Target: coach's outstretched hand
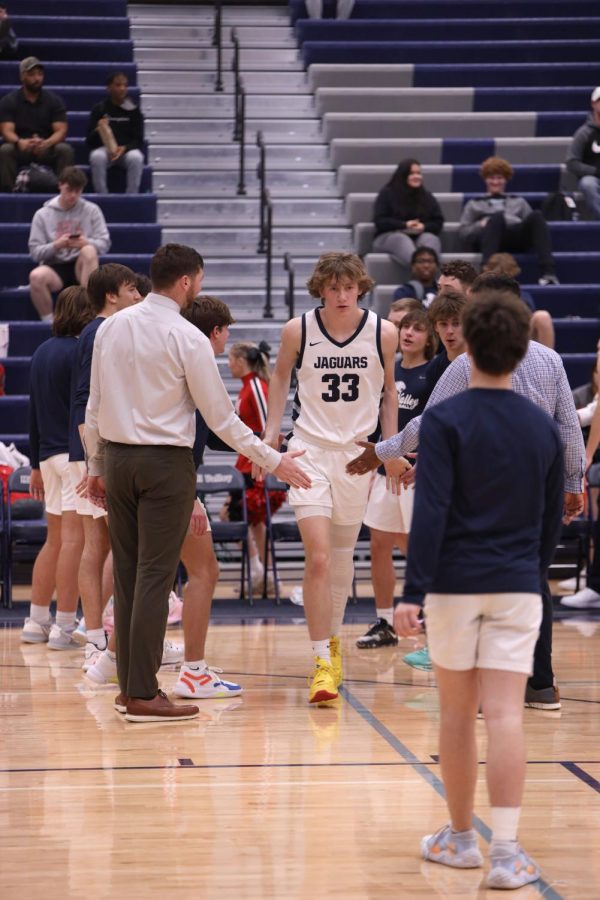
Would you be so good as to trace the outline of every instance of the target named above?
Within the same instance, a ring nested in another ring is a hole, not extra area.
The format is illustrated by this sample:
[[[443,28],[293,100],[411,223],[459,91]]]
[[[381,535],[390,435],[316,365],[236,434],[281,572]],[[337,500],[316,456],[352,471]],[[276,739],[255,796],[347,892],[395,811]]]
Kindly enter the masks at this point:
[[[280,480],[287,483],[296,488],[309,488],[312,484],[311,480],[301,467],[293,460],[296,458],[305,454],[305,450],[284,453],[279,466],[275,469],[273,474]]]
[[[346,471],[351,475],[360,475],[376,469],[381,465],[381,460],[375,455],[375,443],[364,441],[356,441],[357,446],[364,448],[363,454],[353,459],[346,467]]]

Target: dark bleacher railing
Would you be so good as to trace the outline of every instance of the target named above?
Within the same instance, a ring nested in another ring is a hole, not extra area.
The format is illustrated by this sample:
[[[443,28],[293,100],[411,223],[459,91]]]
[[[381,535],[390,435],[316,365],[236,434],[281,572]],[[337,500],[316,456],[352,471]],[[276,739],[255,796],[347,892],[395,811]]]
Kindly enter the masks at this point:
[[[223,92],[222,67],[222,4],[221,0],[217,0],[215,4],[215,20],[213,36],[213,44],[216,48],[216,67],[215,92]]]
[[[295,271],[290,253],[286,252],[283,257],[284,269],[288,274],[288,281],[285,293],[285,302],[288,308],[288,318],[290,319],[294,317],[295,309]]]
[[[231,31],[231,38],[234,49],[232,67],[234,75],[234,122],[233,139],[239,143],[239,171],[237,195],[246,195],[245,180],[245,127],[246,123],[245,108],[245,90],[243,80],[240,73],[240,48],[236,30],[234,27]]]
[[[257,253],[265,253],[266,247],[266,206],[265,202],[266,198],[266,148],[263,136],[262,131],[258,131],[256,137],[256,144],[259,150],[259,160],[257,166],[257,176],[259,180],[259,239],[257,249]]]
[[[272,301],[272,244],[273,222],[273,209],[268,189],[265,189],[265,199],[266,221],[265,225],[266,235],[266,261],[265,284],[265,304],[263,314],[263,318],[273,318]]]

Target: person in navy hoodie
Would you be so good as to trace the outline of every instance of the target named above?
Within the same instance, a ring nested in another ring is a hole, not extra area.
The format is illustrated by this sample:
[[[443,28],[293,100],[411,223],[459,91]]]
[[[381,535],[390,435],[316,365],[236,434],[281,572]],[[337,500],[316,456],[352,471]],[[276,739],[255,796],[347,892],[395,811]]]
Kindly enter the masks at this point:
[[[492,836],[487,887],[513,889],[538,880],[541,871],[516,842],[526,765],[522,718],[523,696],[542,617],[542,587],[560,533],[563,510],[564,466],[559,430],[548,414],[512,390],[512,374],[528,349],[531,317],[523,302],[508,292],[484,290],[468,305],[463,318],[463,331],[471,364],[469,389],[425,411],[420,431],[418,472],[404,593],[395,611],[395,629],[400,636],[411,636],[421,631],[420,613],[424,604],[430,650],[440,697],[440,762],[451,823],[421,841],[422,858],[452,867],[473,868],[484,864],[472,825],[478,759],[474,725],[481,706],[489,739],[486,772],[491,812]]]
[[[48,529],[46,541],[35,561],[32,577],[32,597],[29,616],[25,621],[21,636],[23,643],[46,643],[54,650],[72,649],[78,646],[72,638],[79,596],[77,575],[83,546],[83,529],[76,511],[76,499],[69,475],[69,424],[72,372],[77,351],[79,334],[94,316],[84,287],[72,286],[63,290],[57,298],[52,337],[41,345],[34,353],[31,364],[30,412],[31,494],[35,500],[45,501]],[[49,609],[55,586],[57,595],[56,622],[50,617]]]

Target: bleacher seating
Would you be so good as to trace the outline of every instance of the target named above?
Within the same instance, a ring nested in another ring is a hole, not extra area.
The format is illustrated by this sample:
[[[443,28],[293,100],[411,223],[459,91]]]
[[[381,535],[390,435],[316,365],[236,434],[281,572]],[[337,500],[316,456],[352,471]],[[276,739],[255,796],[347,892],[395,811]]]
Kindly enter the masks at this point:
[[[84,142],[90,108],[106,96],[105,83],[109,73],[118,69],[125,72],[129,80],[131,97],[138,103],[140,98],[125,0],[98,0],[92,5],[73,0],[32,0],[11,18],[20,39],[19,59],[33,54],[43,60],[45,71],[45,87],[60,94],[67,105],[69,129],[68,139],[75,151],[75,162],[89,175],[88,152]],[[20,194],[0,194],[0,226],[2,233],[0,252],[0,321],[9,322],[9,356],[4,360],[6,397],[0,397],[0,440],[13,441],[27,453],[29,368],[32,353],[50,334],[49,325],[40,322],[29,298],[28,274],[33,265],[26,249],[31,218],[47,199],[48,195]],[[109,170],[109,195],[84,194],[103,209],[111,235],[111,253],[101,260],[120,262],[147,274],[151,256],[161,241],[161,229],[157,222],[157,200],[152,193],[151,167],[145,165],[140,195],[124,195],[125,172],[118,168]],[[1,61],[0,66],[0,97],[19,85],[18,61]]]
[[[333,0],[325,0],[323,20],[308,20],[303,0],[289,0],[290,13],[337,174],[340,193],[345,198],[347,219],[353,226],[354,244],[376,282],[374,308],[385,311],[404,272],[385,254],[372,252],[374,203],[377,192],[387,182],[401,159],[414,156],[422,163],[425,186],[436,194],[447,221],[441,237],[444,258],[460,255],[479,265],[480,255],[460,252],[458,221],[465,201],[484,192],[478,168],[488,155],[507,157],[515,171],[507,190],[523,196],[537,209],[549,192],[577,190],[577,182],[563,165],[571,136],[587,115],[591,90],[600,82],[600,15],[594,0],[508,0],[502,3],[486,0],[356,0],[350,20],[337,21]],[[573,386],[588,380],[600,329],[600,223],[582,220],[549,224],[561,286],[537,286],[538,266],[532,254],[518,255],[522,281],[534,297],[537,307],[548,310],[554,318],[557,344]]]

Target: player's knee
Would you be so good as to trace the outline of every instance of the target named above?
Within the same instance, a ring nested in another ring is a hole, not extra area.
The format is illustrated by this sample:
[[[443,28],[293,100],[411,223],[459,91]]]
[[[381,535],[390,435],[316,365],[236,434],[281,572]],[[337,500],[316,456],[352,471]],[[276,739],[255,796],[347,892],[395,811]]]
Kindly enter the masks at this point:
[[[306,568],[308,576],[315,577],[324,576],[328,574],[330,570],[330,554],[325,550],[320,549],[315,551],[308,553],[306,557]]]

